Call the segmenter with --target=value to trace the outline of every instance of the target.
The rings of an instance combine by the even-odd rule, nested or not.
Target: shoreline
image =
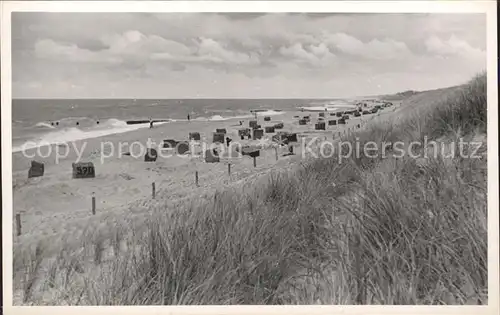
[[[50,129],[44,133],[40,133],[39,138],[30,139],[16,145],[13,145],[12,152],[15,153],[25,150],[35,149],[49,145],[58,145],[66,143],[109,136],[126,133],[143,129],[149,129],[149,120],[138,119],[120,120],[113,118],[105,120],[108,121],[112,120],[122,122],[124,124],[110,128],[95,129],[89,128],[79,129],[75,127],[65,127],[58,129]],[[209,117],[198,117],[190,119],[153,119],[154,127],[166,124],[177,123],[189,123],[194,122],[215,123],[219,123],[227,121],[255,119],[255,112],[254,114],[226,117],[216,115]],[[271,116],[269,117],[280,116],[287,112],[279,110],[266,110],[256,113],[258,117]],[[52,135],[57,135],[61,140],[46,140],[43,138]],[[71,132],[79,134],[81,136],[68,135],[71,139],[64,139],[64,133],[69,133]],[[23,135],[13,135],[13,138],[23,138]],[[47,122],[39,122],[38,124]]]

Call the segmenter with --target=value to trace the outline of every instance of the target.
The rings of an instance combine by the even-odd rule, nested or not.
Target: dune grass
[[[23,285],[24,303],[113,305],[236,304],[487,304],[487,196],[486,129],[486,76],[482,73],[461,88],[422,100],[427,103],[411,109],[406,117],[393,124],[382,123],[351,135],[349,140],[376,143],[402,141],[405,145],[425,138],[447,143],[446,151],[457,147],[451,142],[460,137],[483,144],[478,153],[482,158],[447,157],[434,149],[428,158],[354,156],[339,163],[338,157],[322,158],[304,163],[294,171],[273,172],[245,186],[228,188],[207,199],[195,200],[173,211],[159,208],[147,224],[139,227],[121,227],[83,240],[83,251],[62,250],[43,272],[41,248],[34,254],[15,254],[15,275]],[[39,293],[33,294],[36,281]],[[429,149],[420,147],[420,154]],[[19,257],[28,260],[22,264]]]

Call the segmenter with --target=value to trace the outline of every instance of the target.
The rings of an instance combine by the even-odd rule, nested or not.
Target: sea
[[[130,120],[161,120],[165,123],[180,121],[187,121],[188,114],[191,120],[198,121],[220,121],[234,119],[243,119],[253,117],[255,112],[259,115],[271,116],[283,114],[283,112],[297,110],[302,107],[312,110],[322,110],[326,104],[330,106],[336,102],[341,107],[346,104],[346,100],[334,99],[218,99],[173,99],[163,100],[141,99],[12,99],[12,146],[13,152],[21,151],[25,148],[37,147],[45,145],[99,137],[149,127],[148,123],[132,125],[126,122]]]

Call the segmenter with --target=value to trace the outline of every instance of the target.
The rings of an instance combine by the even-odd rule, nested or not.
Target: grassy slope
[[[458,86],[445,88],[441,88],[432,90],[422,91],[416,91],[410,90],[394,94],[386,95],[381,95],[377,96],[378,98],[390,101],[391,100],[404,100],[418,95],[423,94],[428,97],[430,93],[431,94],[434,94],[432,95],[447,93],[447,90],[455,89],[460,88],[464,88],[465,86],[466,85],[462,85]]]
[[[437,151],[419,149],[430,154],[428,158],[369,158],[362,154],[339,163],[336,157],[305,162],[295,171],[277,171],[261,178],[244,189],[234,187],[216,193],[213,198],[194,201],[173,212],[159,211],[147,225],[140,227],[118,227],[109,239],[93,235],[80,257],[66,249],[47,264],[41,245],[35,253],[18,255],[17,265],[21,265],[19,256],[26,261],[24,270],[17,269],[17,279],[22,278],[24,303],[75,304],[355,304],[401,304],[484,303],[487,299],[487,230],[486,97],[486,76],[481,74],[464,87],[418,94],[408,99],[404,117],[389,123],[376,124],[350,137],[358,137],[360,142],[402,141],[406,144],[424,138],[449,143],[459,137],[482,142],[481,159],[447,158]],[[126,240],[127,249],[123,248],[124,230],[131,230],[134,234]],[[83,264],[85,254],[93,259],[91,265]],[[447,144],[444,154],[457,147]],[[84,268],[93,271],[81,276]],[[103,249],[107,246],[113,249],[109,254]]]

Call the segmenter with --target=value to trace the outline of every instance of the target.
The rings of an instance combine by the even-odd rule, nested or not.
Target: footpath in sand
[[[399,102],[393,102],[395,106],[383,109],[379,113],[355,117],[351,116],[346,125],[328,126],[328,119],[339,119],[325,112],[326,130],[314,130],[314,125],[318,120],[319,112],[285,112],[281,115],[271,116],[271,121],[264,121],[263,116],[257,118],[263,128],[282,121],[285,127],[281,131],[297,132],[300,142],[294,145],[295,155],[282,156],[289,151],[286,146],[278,148],[278,161],[271,138],[275,133],[265,133],[263,140],[239,140],[238,129],[248,126],[250,119],[242,120],[243,126],[236,120],[209,122],[194,121],[188,122],[174,122],[120,134],[78,141],[70,145],[69,155],[56,163],[55,154],[56,145],[51,146],[54,152],[44,159],[36,155],[33,159],[45,163],[45,174],[41,177],[28,179],[27,175],[31,159],[26,157],[20,152],[13,154],[13,214],[21,214],[22,234],[16,237],[16,223],[13,219],[14,246],[31,246],[42,240],[76,239],[89,228],[110,228],[117,223],[128,224],[140,224],[155,210],[175,209],[178,204],[208,197],[216,190],[228,185],[239,185],[254,179],[270,170],[292,167],[303,159],[301,137],[306,138],[305,142],[314,137],[331,140],[336,139],[347,130],[356,131],[358,124],[362,126],[387,116],[398,109]],[[165,139],[188,140],[189,132],[200,132],[204,143],[212,144],[212,134],[216,128],[226,128],[229,136],[235,143],[263,145],[255,168],[252,159],[246,156],[239,158],[222,158],[220,163],[205,163],[203,159],[186,156],[159,157],[155,162],[144,162],[144,157],[118,156],[119,143],[141,142],[145,147],[149,137],[158,147]],[[72,165],[78,157],[74,147],[83,152],[81,162],[94,162],[97,177],[85,179],[72,179]],[[298,117],[311,115],[311,121],[305,126],[298,124]],[[91,197],[96,197],[96,215],[91,214]],[[156,194],[152,199],[152,185],[154,181]],[[199,188],[195,182],[195,172],[198,172]],[[228,174],[227,162],[231,163],[231,175]],[[122,152],[129,152],[129,147],[125,145]],[[115,150],[114,154],[110,154],[111,143]],[[108,158],[102,159],[102,149]],[[27,154],[33,154],[34,150],[29,150]],[[65,152],[65,148],[60,148],[60,152]]]

